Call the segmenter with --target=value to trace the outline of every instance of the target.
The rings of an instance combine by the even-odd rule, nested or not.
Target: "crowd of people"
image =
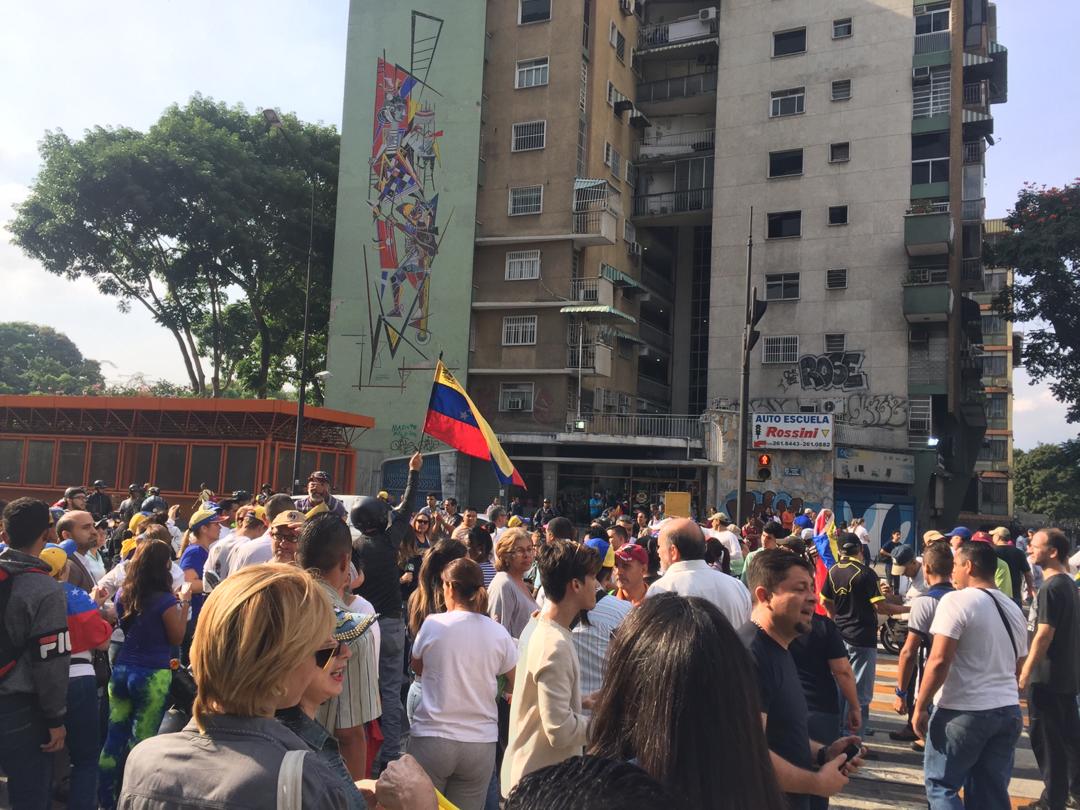
[[[333,494],[329,475],[313,471],[303,497],[264,490],[219,498],[205,485],[186,522],[152,487],[133,485],[115,512],[104,481],[69,489],[55,505],[24,497],[4,505],[0,558],[0,763],[14,810],[40,810],[62,797],[70,808],[314,807],[491,810],[657,806],[706,810],[824,809],[866,761],[884,756],[869,740],[879,617],[908,616],[893,707],[908,723],[889,736],[923,750],[926,794],[930,808],[1004,808],[1023,721],[1019,697],[1027,692],[1031,741],[1046,787],[1031,809],[1075,807],[1080,795],[1080,598],[1070,542],[1060,530],[1047,528],[1014,539],[1010,530],[927,532],[915,547],[896,533],[872,553],[862,520],[838,524],[828,510],[755,515],[741,527],[713,508],[698,520],[664,515],[659,504],[635,510],[594,498],[587,525],[575,524],[546,499],[533,511],[514,498],[479,511],[430,493],[417,504],[422,456],[415,454],[400,502],[383,493],[347,504]]]

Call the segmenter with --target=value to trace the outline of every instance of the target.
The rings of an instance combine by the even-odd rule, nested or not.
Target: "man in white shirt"
[[[909,603],[917,597],[925,593],[928,589],[925,578],[922,559],[918,557],[910,546],[898,545],[891,553],[891,564],[890,573],[896,577],[904,577],[900,579],[901,589],[898,595],[902,596],[905,603]]]
[[[702,529],[690,519],[671,519],[664,523],[658,538],[658,550],[663,576],[650,586],[647,597],[658,593],[673,592],[683,596],[697,596],[712,602],[737,629],[750,621],[751,603],[749,592],[743,584],[734,578],[712,568],[705,561],[706,544]]]
[[[229,575],[243,568],[251,565],[267,563],[273,559],[272,542],[269,529],[264,534],[257,538],[244,541],[233,546],[225,563],[224,571]],[[276,516],[295,507],[292,498],[286,494],[280,493],[270,497],[265,506],[265,525],[269,526]]]
[[[924,768],[927,797],[931,810],[960,807],[959,792],[964,791],[964,806],[971,808],[1010,808],[1008,787],[1014,765],[1015,748],[1024,724],[1019,704],[1017,677],[1028,649],[1027,624],[1019,607],[995,587],[994,580],[998,559],[990,543],[961,543],[955,554],[952,578],[958,590],[941,597],[930,630],[933,640],[912,719],[915,732],[926,741]]]

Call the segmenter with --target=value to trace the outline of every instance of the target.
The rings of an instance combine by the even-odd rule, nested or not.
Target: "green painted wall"
[[[415,0],[399,4],[388,0],[352,0],[350,9],[328,360],[327,406],[374,416],[377,427],[358,438],[357,486],[362,493],[376,490],[378,465],[386,457],[412,453],[425,414],[436,358],[444,352],[444,361],[464,383],[467,368],[486,4],[475,0]]]

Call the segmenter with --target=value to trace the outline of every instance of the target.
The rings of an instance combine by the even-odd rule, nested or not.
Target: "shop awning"
[[[588,315],[592,315],[604,317],[614,317],[624,319],[631,323],[637,323],[636,318],[611,306],[597,305],[571,305],[560,308],[560,313],[565,314]]]

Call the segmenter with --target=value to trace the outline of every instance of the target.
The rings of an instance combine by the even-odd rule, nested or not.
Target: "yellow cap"
[[[121,559],[127,559],[134,550],[137,544],[136,538],[132,537],[121,542]]]
[[[522,520],[519,516],[515,515],[508,520],[507,526],[510,528],[514,528],[519,527],[523,525]]]
[[[134,533],[137,533],[142,523],[148,520],[149,516],[140,512],[136,512],[131,518],[128,525],[128,529]]]
[[[43,549],[38,557],[50,568],[50,575],[55,578],[60,576],[64,569],[68,561],[68,556],[65,550],[56,546],[52,546]]]
[[[329,508],[326,502],[324,501],[304,513],[306,518],[310,519],[324,512],[329,512]]]
[[[377,495],[378,498],[385,501],[389,501],[389,493],[385,490],[380,490]]]
[[[615,553],[612,545],[609,543],[605,557],[602,563],[602,567],[614,568],[615,564]]]

